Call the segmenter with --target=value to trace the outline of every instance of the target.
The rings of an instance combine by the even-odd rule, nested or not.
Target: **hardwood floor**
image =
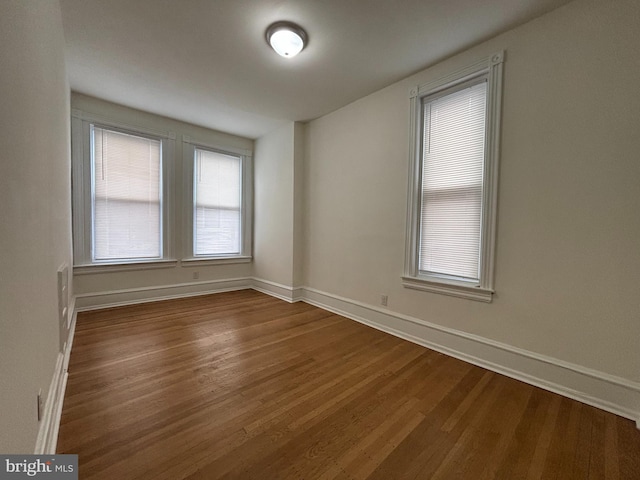
[[[446,356],[399,339],[304,303],[290,304],[249,290],[80,313],[78,317],[58,444],[58,453],[79,453],[80,479],[333,479],[640,479],[640,433],[633,422]]]

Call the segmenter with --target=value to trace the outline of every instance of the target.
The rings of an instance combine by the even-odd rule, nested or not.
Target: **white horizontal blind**
[[[92,168],[93,260],[160,258],[162,249],[161,232],[161,141],[91,126],[92,152]]]
[[[447,94],[425,98],[423,102],[424,115],[420,249],[419,254],[419,270],[424,273],[438,274],[468,280],[478,281],[480,264],[481,226],[487,85],[484,79],[478,83]]]
[[[241,157],[205,150],[195,149],[194,178],[194,256],[204,256],[240,254],[241,248]]]

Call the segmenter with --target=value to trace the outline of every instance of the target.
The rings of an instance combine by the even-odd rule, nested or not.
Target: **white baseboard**
[[[208,281],[164,286],[117,290],[99,293],[76,295],[73,317],[62,368],[57,365],[49,396],[53,395],[50,414],[52,425],[38,435],[38,445],[49,449],[52,444],[54,452],[66,379],[66,369],[74,333],[76,312],[101,308],[245,289],[250,288],[289,302],[303,301],[420,345],[487,369],[621,416],[634,420],[640,429],[640,384],[629,380],[471,334],[455,330],[385,309],[307,287],[292,287],[263,279],[246,277],[224,280]]]
[[[69,315],[70,323],[67,340],[65,344],[64,351],[58,353],[57,359],[53,376],[44,406],[44,412],[40,424],[34,453],[39,455],[52,454],[56,453],[57,442],[64,398],[68,376],[68,365],[74,336],[76,321],[76,313],[73,300],[68,311],[72,313]]]
[[[63,371],[64,357],[64,353],[60,352],[58,354],[53,377],[50,384],[48,394],[44,404],[44,409],[40,424],[34,454],[50,454],[49,446],[53,440],[54,434],[57,429],[56,424],[56,413],[58,400],[61,396],[59,392],[64,389],[65,379],[65,375]]]
[[[634,420],[640,429],[640,384],[602,372],[511,346],[475,335],[462,332],[384,309],[303,286],[302,293],[303,301],[354,320],[398,337],[487,369],[621,416]]]
[[[255,290],[275,297],[286,301],[290,303],[294,303],[302,300],[302,287],[292,287],[266,280],[257,278],[252,278],[251,288]]]
[[[252,279],[248,277],[239,278],[196,282],[168,285],[124,289],[95,293],[76,295],[76,307],[78,311],[85,311],[104,308],[179,298],[246,289],[251,288]]]

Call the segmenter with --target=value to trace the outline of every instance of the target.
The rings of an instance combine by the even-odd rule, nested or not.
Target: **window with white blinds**
[[[73,243],[74,270],[77,274],[156,269],[205,265],[248,263],[252,261],[252,141],[240,137],[217,144],[206,143],[211,139],[219,140],[221,136],[213,131],[196,140],[181,134],[180,181],[176,180],[176,132],[143,125],[131,126],[112,119],[74,109],[71,113],[72,161]]]
[[[242,172],[241,157],[202,149],[196,148],[194,157],[194,200],[193,223],[193,252],[195,257],[203,256],[240,255],[241,251],[242,227]]]
[[[479,282],[485,136],[486,104],[487,87],[486,79],[482,79],[477,83],[423,99],[423,127],[422,190],[420,221],[419,271],[443,275]]]
[[[411,115],[409,193],[407,207],[407,231],[404,272],[402,282],[404,287],[490,303],[494,292],[494,267],[497,209],[497,191],[502,83],[504,52],[498,52],[453,73],[411,89],[410,94]]]
[[[162,258],[162,144],[160,140],[121,132],[91,125],[92,191],[92,261],[106,261]]]

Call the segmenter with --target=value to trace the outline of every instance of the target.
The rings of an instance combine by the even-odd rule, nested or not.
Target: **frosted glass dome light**
[[[287,58],[293,57],[302,51],[306,44],[307,36],[303,29],[292,23],[286,22],[278,22],[271,25],[267,30],[266,34],[267,40],[271,47],[280,55]]]

